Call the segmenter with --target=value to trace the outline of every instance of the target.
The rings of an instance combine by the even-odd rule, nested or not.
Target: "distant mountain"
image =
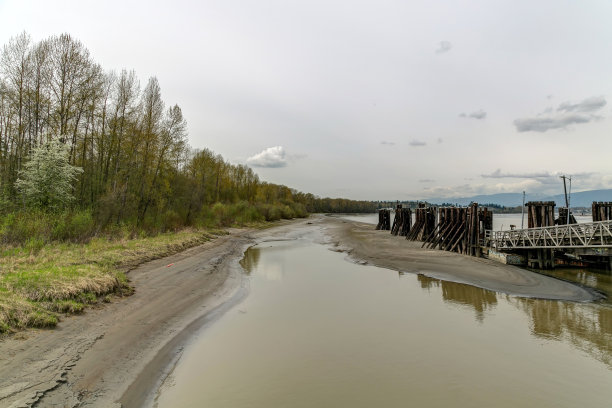
[[[604,189],[600,190],[594,190],[572,193],[570,199],[570,207],[591,207],[593,201],[612,201],[612,189]],[[555,201],[558,206],[565,206],[565,200],[563,194],[553,196],[543,201]]]
[[[522,193],[498,193],[500,194],[479,195],[468,197],[440,198],[435,198],[427,199],[426,201],[433,204],[449,203],[464,206],[474,202],[482,204],[495,204],[508,207],[520,206],[522,203]],[[590,207],[593,201],[612,201],[612,189],[605,189],[603,190],[594,190],[571,193],[570,201],[570,207]],[[526,196],[526,201],[555,201],[557,206],[565,206],[565,200],[563,194],[548,196],[540,194],[528,194]]]

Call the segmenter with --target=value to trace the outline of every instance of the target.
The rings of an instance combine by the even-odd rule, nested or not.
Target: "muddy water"
[[[200,333],[187,348],[157,397],[158,407],[447,407],[588,407],[611,407],[612,396],[612,310],[609,306],[516,298],[465,285],[440,281],[419,275],[400,275],[396,272],[371,266],[349,263],[344,256],[306,238],[287,241],[264,242],[248,250],[242,263],[249,273],[251,295],[209,328]]]

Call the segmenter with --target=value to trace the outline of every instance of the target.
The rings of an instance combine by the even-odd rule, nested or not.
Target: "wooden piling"
[[[604,221],[612,219],[612,202],[592,202],[592,212],[593,222]]]
[[[554,213],[555,203],[554,201],[542,202],[531,201],[531,202],[526,203],[528,215],[528,228],[536,228],[550,226],[555,226]]]
[[[427,247],[431,249],[437,248],[443,250],[452,251],[473,256],[480,256],[481,250],[481,246],[484,242],[485,234],[485,230],[492,230],[493,214],[486,208],[479,208],[477,203],[473,203],[470,207],[442,207],[437,210],[438,214],[438,221],[436,226],[424,239],[422,247]],[[419,221],[415,222],[415,227],[412,229],[422,228],[420,220],[423,216],[419,216]],[[418,236],[415,231],[408,239],[418,240]]]
[[[395,215],[392,228],[391,229],[391,234],[395,235],[406,236],[409,232],[411,228],[412,218],[412,212],[410,208],[402,208],[401,204],[396,206]]]
[[[376,230],[390,230],[390,210],[386,209],[380,209],[379,212],[379,221],[376,227]]]

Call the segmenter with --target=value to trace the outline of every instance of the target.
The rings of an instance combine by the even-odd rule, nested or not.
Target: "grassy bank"
[[[190,217],[167,213],[164,217],[150,217],[141,224],[129,219],[119,224],[107,221],[104,213],[90,210],[69,210],[54,212],[33,209],[25,210],[3,211],[0,220],[0,333],[7,333],[29,327],[54,327],[62,314],[81,313],[87,305],[108,301],[115,295],[121,296],[132,293],[125,272],[143,262],[169,255],[210,240],[223,233],[223,228],[233,226],[264,226],[269,221],[308,216],[302,206],[277,203],[250,205],[246,201],[232,204],[218,203],[205,207]]]
[[[29,327],[45,328],[55,326],[62,314],[70,314],[81,313],[87,305],[109,301],[112,296],[121,296],[131,294],[132,289],[129,285],[125,272],[143,262],[169,255],[210,240],[222,234],[227,234],[222,230],[199,230],[190,229],[177,232],[160,234],[153,237],[130,238],[129,236],[108,238],[92,238],[86,244],[59,242],[45,245],[41,248],[34,248],[26,246],[2,249],[0,264],[0,333],[7,333]]]

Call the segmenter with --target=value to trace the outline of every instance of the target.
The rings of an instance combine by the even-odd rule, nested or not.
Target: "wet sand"
[[[165,259],[149,262],[132,271],[128,275],[136,290],[134,295],[96,309],[89,310],[83,315],[66,318],[53,330],[30,330],[0,342],[0,406],[75,406],[108,407],[113,406],[136,407],[150,404],[157,388],[182,351],[182,347],[194,333],[213,321],[242,299],[248,292],[242,270],[238,263],[246,249],[258,241],[300,233],[300,227],[310,222],[324,227],[327,239],[337,250],[346,251],[353,260],[408,273],[417,273],[519,296],[587,302],[597,298],[594,294],[578,286],[514,267],[446,252],[421,249],[419,245],[383,231],[374,231],[373,225],[322,216],[314,216],[309,219],[285,223],[267,230],[232,230],[231,234]]]

